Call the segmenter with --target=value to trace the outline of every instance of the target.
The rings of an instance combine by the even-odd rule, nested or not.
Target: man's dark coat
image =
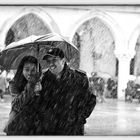
[[[84,134],[83,129],[86,122],[86,118],[88,118],[93,110],[96,104],[96,96],[89,92],[89,84],[88,79],[85,73],[78,70],[75,70],[71,69],[65,64],[62,74],[60,79],[57,79],[49,70],[45,72],[42,80],[42,85],[43,89],[40,94],[42,98],[41,103],[39,107],[39,113],[40,122],[36,125],[38,125],[38,131],[37,133],[41,135],[82,135]]]

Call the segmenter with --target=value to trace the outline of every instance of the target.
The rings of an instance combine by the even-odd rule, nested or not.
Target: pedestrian
[[[46,65],[48,66],[48,70],[44,73],[42,80],[42,92],[41,90],[40,94],[42,97],[41,104],[39,108],[38,118],[40,118],[40,122],[36,125],[41,129],[38,129],[38,135],[84,135],[84,124],[86,123],[86,119],[89,117],[93,110],[96,104],[96,96],[90,92],[89,87],[89,82],[86,73],[80,70],[76,70],[72,69],[67,65],[66,60],[64,53],[61,49],[57,48],[51,48],[43,58],[44,61],[46,61]]]
[[[91,76],[93,77],[90,77],[90,81],[92,89],[93,90],[95,95],[96,95],[97,102],[101,103],[105,102],[104,96],[105,82],[103,78],[97,75],[99,74],[95,73],[92,72]]]
[[[103,96],[104,90],[105,82],[103,78],[101,77],[97,77],[95,86],[97,93],[97,98],[98,102],[102,103],[105,102],[104,95]]]
[[[10,81],[9,87],[10,93],[12,96],[13,97],[11,111],[10,113],[8,122],[4,130],[4,132],[8,135],[34,135],[35,123],[34,119],[37,113],[36,109],[38,104],[39,98],[41,96],[37,96],[36,93],[38,88],[39,90],[39,82],[38,82],[41,71],[40,67],[36,58],[32,56],[25,56],[21,61],[17,69],[17,71],[12,81]],[[39,65],[39,75],[37,70]]]
[[[4,94],[6,90],[6,81],[7,83],[6,78],[6,71],[4,70],[2,70],[0,76],[0,98],[1,102],[4,102]]]

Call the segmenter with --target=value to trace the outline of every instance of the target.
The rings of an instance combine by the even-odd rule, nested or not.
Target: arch
[[[131,53],[131,54],[133,58],[136,52],[135,49],[138,37],[139,37],[140,33],[140,23],[139,23],[132,32],[129,38],[128,43],[128,49]]]
[[[96,18],[97,19],[101,21],[99,22],[101,22],[108,28],[110,33],[113,38],[113,43],[112,41],[114,48],[114,62],[115,60],[115,56],[118,61],[115,51],[117,50],[119,54],[121,51],[118,50],[122,50],[122,42],[124,42],[123,37],[120,36],[123,35],[121,29],[114,19],[104,12],[95,10],[93,11],[92,11],[83,16],[75,25],[74,29],[73,30],[71,29],[72,30],[70,37],[71,37],[70,40],[73,41],[73,38],[75,34],[84,23],[90,20],[92,20]],[[84,55],[85,57],[85,53],[83,50],[83,54],[81,50],[81,52],[81,56],[83,56],[84,58],[84,59],[82,59],[81,58],[81,63],[80,68],[84,70],[88,73],[91,73],[89,72],[93,71],[93,63],[95,63],[91,61],[93,61],[92,57],[88,55],[86,61],[90,61],[89,65],[88,66],[84,64],[84,60],[85,58]],[[117,69],[115,73],[115,66],[114,64],[114,68],[111,72],[112,76],[116,76],[117,75],[118,77],[118,67],[116,67]],[[90,50],[88,53],[90,54]],[[91,49],[89,48],[88,48],[89,50]],[[102,67],[100,66],[99,66],[100,68]],[[92,24],[94,24],[93,22]],[[117,64],[117,60],[116,62]],[[119,65],[115,65],[117,66]],[[113,73],[114,71],[114,75]]]
[[[60,31],[57,25],[54,21],[42,8],[38,7],[23,7],[23,8],[18,11],[20,12],[18,12],[5,22],[2,28],[3,28],[1,35],[2,42],[2,46],[6,47],[5,46],[5,43],[6,35],[9,30],[16,21],[22,17],[29,14],[33,14],[40,18],[43,22],[47,24],[51,31],[54,32],[60,33]]]
[[[82,24],[88,20],[89,20],[96,17],[99,19],[101,19],[102,22],[105,23],[106,26],[109,27],[110,30],[112,34],[115,41],[116,50],[118,50],[120,49],[116,47],[120,47],[122,46],[122,42],[124,42],[124,38],[123,33],[120,27],[114,19],[109,15],[105,12],[103,11],[97,10],[93,10],[89,12],[80,18],[77,22],[72,25],[68,32],[68,33],[70,37],[70,41],[72,41],[74,35],[77,30]],[[120,44],[121,42],[121,46]]]
[[[116,58],[116,69],[115,76],[118,77],[119,64],[119,61],[117,57]]]
[[[138,23],[136,27],[134,29],[129,37],[128,43],[128,47],[129,53],[131,57],[131,61],[134,60],[134,65],[132,66],[134,66],[133,70],[134,68],[133,72],[134,70],[133,75],[134,75],[138,76],[138,72],[136,71],[139,71],[139,66],[138,68],[139,64],[139,58],[136,57],[140,55],[139,54],[136,50],[136,47],[137,41],[140,35],[140,23]],[[131,62],[130,65],[131,67]]]
[[[135,57],[131,59],[130,62],[130,69],[129,74],[131,75],[135,75],[134,71],[135,63]]]

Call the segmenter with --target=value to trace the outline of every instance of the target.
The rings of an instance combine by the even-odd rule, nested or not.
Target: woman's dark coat
[[[9,115],[9,119],[4,129],[4,132],[8,135],[36,135],[36,131],[37,129],[36,124],[38,121],[37,117],[38,111],[38,107],[41,100],[40,99],[40,95],[39,97],[34,94],[34,96],[29,98],[28,94],[29,94],[26,89],[26,86],[25,88],[21,93],[17,91],[16,85],[14,81],[11,81],[10,92],[13,98],[12,103],[11,110]]]

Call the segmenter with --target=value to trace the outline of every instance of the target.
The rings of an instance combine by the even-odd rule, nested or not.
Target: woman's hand
[[[29,79],[27,85],[27,89],[29,93],[30,95],[31,93],[31,96],[35,94],[38,95],[40,94],[38,93],[42,90],[42,86],[40,82],[40,73],[36,73],[36,74],[31,76],[30,79],[30,81]]]
[[[34,84],[35,85],[40,79],[40,75],[41,74],[37,73],[33,75],[32,75],[28,81],[30,84]]]
[[[40,91],[42,90],[42,86],[40,81],[38,82],[37,82],[34,88],[34,91],[38,97]]]
[[[39,80],[36,84],[32,85],[30,84],[32,83],[27,83],[27,89],[29,96],[37,95],[38,96],[40,91],[42,90],[42,86]]]

